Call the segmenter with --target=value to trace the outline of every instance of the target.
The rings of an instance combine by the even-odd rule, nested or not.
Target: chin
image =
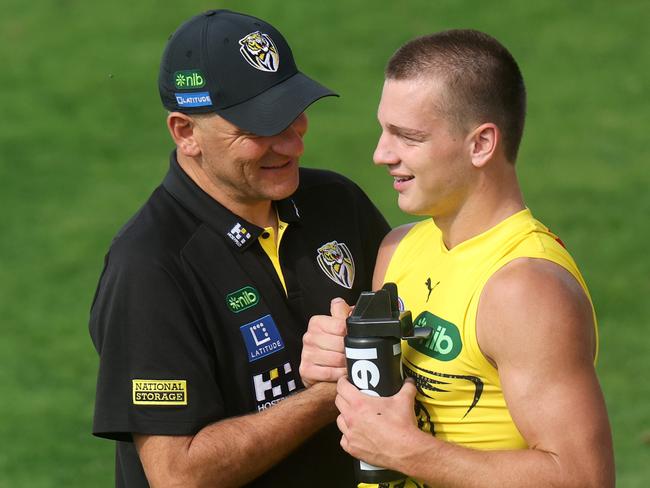
[[[420,216],[421,215],[428,215],[428,214],[425,208],[419,205],[414,202],[412,202],[400,195],[398,198],[398,206],[402,212],[412,215]]]
[[[286,199],[295,193],[298,187],[299,181],[297,177],[294,182],[275,185],[271,188],[269,188],[268,193],[269,198],[274,201]]]

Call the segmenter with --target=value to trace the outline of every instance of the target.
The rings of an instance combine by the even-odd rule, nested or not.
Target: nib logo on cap
[[[199,69],[192,70],[178,71],[174,73],[174,81],[176,89],[189,89],[200,88],[205,86],[206,81],[203,75]]]

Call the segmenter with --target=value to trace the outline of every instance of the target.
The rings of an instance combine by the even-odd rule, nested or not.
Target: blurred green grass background
[[[650,260],[647,249],[650,208],[649,144],[647,140],[650,45],[647,33],[650,4],[642,0],[605,1],[475,2],[467,0],[407,0],[400,2],[342,1],[162,1],[3,0],[0,21],[0,98],[2,105],[0,140],[0,358],[0,487],[113,486],[113,445],[90,436],[97,360],[87,332],[88,312],[105,252],[114,233],[148,196],[166,172],[170,142],[156,88],[158,63],[167,37],[181,21],[207,8],[229,8],[257,15],[275,24],[287,36],[301,69],[339,92],[342,99],[321,101],[309,110],[311,123],[303,164],[340,171],[360,183],[394,225],[411,220],[397,209],[389,177],[370,163],[379,130],[375,117],[385,61],[400,44],[417,35],[450,28],[477,28],[496,36],[514,53],[524,74],[529,92],[528,120],[518,165],[527,203],[537,216],[563,238],[581,267],[591,289],[600,320],[601,355],[598,367],[614,432],[619,487],[650,487],[650,341],[646,338],[650,316]]]

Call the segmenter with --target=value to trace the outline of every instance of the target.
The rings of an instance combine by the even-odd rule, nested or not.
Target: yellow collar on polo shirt
[[[279,260],[279,250],[282,237],[288,226],[289,225],[278,218],[278,228],[277,239],[273,227],[266,227],[258,239],[262,248],[270,259],[279,278],[286,294],[287,290]]]

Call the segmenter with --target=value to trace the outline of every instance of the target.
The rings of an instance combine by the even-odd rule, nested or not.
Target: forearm
[[[437,488],[490,488],[496,486],[519,488],[545,487],[566,488],[613,488],[615,473],[610,431],[604,409],[599,401],[592,400],[592,409],[587,408],[589,402],[573,402],[582,407],[579,414],[562,416],[561,410],[547,416],[540,415],[522,420],[518,428],[529,433],[529,449],[490,451],[472,449],[444,441],[418,429],[413,412],[413,402],[417,389],[410,378],[396,395],[382,398],[364,395],[345,379],[338,381],[337,407],[341,413],[337,419],[337,424],[343,435],[341,445],[349,454],[370,464],[401,472],[429,486]]]
[[[146,456],[152,461],[153,469],[144,467],[152,487],[181,486],[218,486],[222,487],[239,486],[257,477],[272,467],[318,430],[336,418],[336,410],[333,402],[335,394],[334,384],[322,384],[293,395],[274,406],[258,413],[223,420],[207,426],[192,437],[188,437],[182,448],[163,452],[159,450],[153,455]],[[255,455],[262,452],[264,456]]]
[[[412,440],[414,448],[398,461],[393,468],[436,488],[490,488],[496,486],[505,486],[515,488],[577,487],[609,488],[614,486],[613,462],[604,451],[599,457],[603,460],[592,470],[581,469],[582,463],[570,456],[534,449],[503,451],[484,451],[467,448],[435,439],[428,434],[422,433]],[[598,446],[594,444],[593,449],[598,450]]]
[[[432,438],[427,433],[421,437],[426,440],[426,448],[417,453],[413,453],[403,461],[403,472],[433,487],[448,488],[478,488],[498,486],[519,487],[567,486],[557,482],[561,479],[557,472],[560,468],[549,453],[531,450],[513,451],[482,451],[466,448]]]

